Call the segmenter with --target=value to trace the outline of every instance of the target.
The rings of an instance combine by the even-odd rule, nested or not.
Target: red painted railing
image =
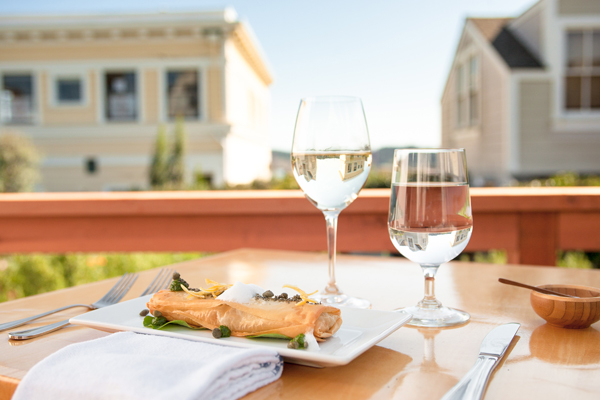
[[[308,202],[300,191],[203,191],[197,192],[56,193],[0,194],[0,253],[31,252],[166,251],[221,251],[243,247],[320,251],[326,250],[325,225],[323,215]],[[466,251],[506,250],[511,263],[555,265],[556,250],[575,250],[600,251],[600,188],[475,188],[471,190],[474,219],[474,232]],[[358,199],[340,214],[338,226],[338,252],[396,252],[387,233],[387,216],[389,204],[389,189],[368,189],[362,191]]]

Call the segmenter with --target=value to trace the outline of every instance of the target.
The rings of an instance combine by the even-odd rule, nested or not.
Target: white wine
[[[348,151],[339,151],[335,152],[312,152],[292,153],[292,168],[294,176],[297,182],[309,201],[322,211],[335,211],[342,210],[356,199],[370,172],[372,156],[369,151],[352,152]]]

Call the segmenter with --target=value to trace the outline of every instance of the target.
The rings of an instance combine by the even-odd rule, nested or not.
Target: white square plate
[[[139,316],[139,312],[144,309],[151,295],[148,295],[111,306],[92,311],[70,319],[70,323],[89,327],[110,332],[121,331],[130,331],[140,333],[158,335],[204,342],[241,347],[267,347],[276,349],[286,362],[318,367],[338,366],[347,364],[368,349],[388,336],[409,321],[413,316],[403,312],[396,312],[347,308],[341,308],[343,323],[337,333],[319,344],[319,349],[309,348],[305,350],[287,349],[287,340],[263,338],[253,339],[234,337],[214,339],[210,330],[192,330],[184,327],[171,325],[161,330],[150,329],[143,326],[143,317]]]

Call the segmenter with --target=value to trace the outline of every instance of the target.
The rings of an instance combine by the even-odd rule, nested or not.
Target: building
[[[466,20],[441,100],[442,116],[442,146],[447,147],[465,147],[467,154],[472,184],[479,185],[487,184],[498,185],[507,184],[510,180],[546,176],[562,171],[599,174],[600,167],[600,0],[541,0],[517,18],[470,18]]]
[[[148,171],[159,126],[164,123],[170,133],[176,118],[184,118],[188,141],[186,162],[188,182],[196,172],[209,177],[214,185],[249,183],[255,179],[269,179],[271,156],[268,131],[272,74],[249,25],[238,20],[234,9],[215,11],[177,13],[1,17],[0,22],[0,90],[1,132],[15,132],[29,136],[43,156],[41,190],[52,191],[125,190],[148,188]]]

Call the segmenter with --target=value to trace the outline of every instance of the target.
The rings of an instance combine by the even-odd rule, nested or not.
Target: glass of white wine
[[[355,97],[335,96],[305,98],[301,100],[296,122],[291,155],[293,172],[295,179],[309,201],[325,214],[329,263],[329,283],[315,298],[325,304],[359,308],[370,308],[371,304],[367,300],[349,296],[343,293],[336,284],[335,273],[337,222],[339,213],[356,199],[369,174],[372,160],[370,142],[365,116],[361,100]]]
[[[435,276],[440,265],[457,257],[465,248],[471,237],[473,224],[469,190],[465,149],[399,149],[394,152],[393,170],[388,225],[390,237],[394,245],[402,255],[421,266],[425,279],[425,297],[415,306],[401,309],[414,316],[409,325],[427,327],[440,327],[457,325],[467,322],[470,318],[469,314],[463,311],[445,307],[435,296],[434,288]]]

